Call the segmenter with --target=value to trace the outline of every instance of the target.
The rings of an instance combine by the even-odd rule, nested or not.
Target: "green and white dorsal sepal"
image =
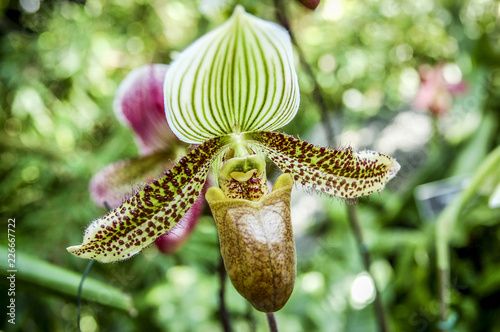
[[[290,38],[286,30],[277,24],[263,20],[245,12],[242,6],[237,6],[231,18],[222,25],[203,36],[182,52],[172,64],[165,78],[164,93],[167,120],[172,131],[184,142],[198,144],[214,137],[247,132],[276,130],[291,121],[298,110],[300,97]]]

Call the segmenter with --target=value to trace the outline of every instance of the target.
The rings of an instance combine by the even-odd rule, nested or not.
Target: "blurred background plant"
[[[500,215],[498,192],[500,167],[491,167],[470,192],[458,197],[488,155],[500,142],[500,6],[496,0],[357,1],[323,0],[314,12],[295,2],[286,2],[287,16],[301,53],[315,75],[313,81],[296,56],[302,96],[300,112],[283,131],[309,139],[312,143],[374,149],[396,157],[403,168],[382,193],[358,200],[356,209],[372,259],[370,275],[366,273],[348,219],[345,202],[295,190],[292,203],[298,260],[298,279],[289,303],[276,316],[282,331],[376,331],[373,303],[376,283],[387,311],[389,326],[393,331],[433,331],[445,328],[460,331],[494,331],[500,329]],[[91,201],[88,188],[90,178],[108,163],[139,155],[131,132],[116,121],[111,104],[119,84],[132,69],[148,63],[168,63],[193,40],[225,20],[238,2],[249,12],[269,20],[276,20],[273,1],[190,0],[186,1],[100,0],[78,1],[0,1],[2,10],[0,52],[0,175],[1,221],[16,218],[17,289],[16,326],[1,318],[2,330],[61,331],[76,330],[76,284],[87,263],[66,253],[66,246],[80,242],[85,226],[106,212]],[[168,331],[219,330],[219,252],[216,228],[207,208],[189,242],[174,255],[163,255],[153,246],[139,256],[120,264],[94,264],[82,310],[81,331]],[[440,324],[440,296],[436,249],[436,222],[445,206],[454,200],[459,207],[444,242],[451,244],[448,256],[447,309]],[[226,287],[226,304],[234,331],[265,330],[265,317],[252,311],[229,283]],[[425,85],[421,68],[437,70],[448,109],[438,117],[429,105],[427,113],[414,109]],[[468,89],[458,96],[446,88],[466,82]],[[327,113],[321,112],[314,83],[318,82]],[[3,254],[7,241],[5,225],[0,242]],[[1,292],[2,303],[8,303],[7,291]],[[7,280],[2,278],[2,289],[7,289]],[[328,141],[327,128],[334,134]]]

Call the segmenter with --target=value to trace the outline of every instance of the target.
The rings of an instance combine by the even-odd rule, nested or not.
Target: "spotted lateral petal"
[[[194,203],[202,190],[211,164],[225,143],[225,138],[219,137],[208,141],[193,150],[179,161],[173,168],[165,172],[163,178],[154,181],[130,198],[123,204],[91,224],[86,231],[81,245],[66,248],[71,253],[82,258],[95,259],[101,262],[110,262],[123,260],[136,254],[149,245],[159,236],[165,233],[177,224]]]
[[[237,6],[232,16],[227,22],[199,39],[179,55],[177,60],[171,65],[165,79],[165,103],[167,120],[173,132],[183,141],[190,143],[199,143],[214,137],[236,133],[266,130],[274,130],[283,126],[293,119],[299,106],[299,88],[293,61],[292,47],[288,33],[277,24],[263,20],[246,13],[242,6]]]
[[[251,145],[263,150],[274,163],[286,173],[291,173],[295,181],[313,189],[334,196],[346,198],[353,198],[370,194],[382,190],[388,181],[393,178],[400,169],[400,165],[391,157],[374,151],[354,151],[350,148],[342,150],[332,150],[305,142],[284,134],[268,132],[246,133],[244,139],[249,140]]]
[[[189,209],[180,222],[167,233],[162,235],[155,240],[155,244],[160,251],[165,254],[172,254],[179,250],[189,239],[199,220],[203,209],[205,200],[204,197],[210,181],[207,181],[200,195],[190,209]]]

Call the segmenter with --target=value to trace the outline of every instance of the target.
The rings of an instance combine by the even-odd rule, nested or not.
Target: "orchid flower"
[[[290,122],[295,116],[299,106],[299,90],[290,38],[286,30],[278,25],[247,14],[241,6],[237,6],[231,18],[222,25],[203,36],[182,52],[171,65],[165,77],[164,90],[166,119],[173,133],[184,143],[199,144],[159,178],[151,182],[124,203],[90,225],[86,231],[81,245],[69,247],[68,251],[79,257],[108,262],[124,260],[138,253],[153,242],[156,238],[176,225],[200,196],[211,168],[217,185],[207,191],[206,198],[210,205],[218,229],[222,255],[231,280],[239,292],[259,310],[269,312],[279,310],[290,296],[295,277],[295,252],[290,222],[290,195],[294,183],[328,195],[349,199],[380,191],[401,167],[393,158],[373,151],[334,150],[320,147],[275,131]],[[265,173],[267,157],[285,173],[278,178],[271,193],[268,192]]]
[[[421,110],[426,110],[437,116],[441,116],[446,114],[451,110],[453,102],[453,97],[457,95],[462,94],[467,90],[467,84],[461,79],[457,82],[450,82],[444,75],[445,64],[440,64],[435,67],[424,65],[419,68],[419,72],[421,83],[420,87],[414,99],[413,104],[416,109]]]
[[[169,128],[164,112],[163,81],[169,66],[161,64],[150,64],[137,68],[129,73],[120,85],[114,99],[114,108],[116,116],[125,126],[130,127],[133,131],[140,155],[138,158],[117,161],[105,167],[92,178],[89,186],[91,197],[98,206],[115,208],[120,205],[136,192],[138,188],[149,182],[173,165],[173,161],[181,154],[185,153],[187,145],[178,140]],[[155,243],[162,253],[172,253],[179,249],[188,238],[199,218],[204,201],[200,198],[195,203],[178,226],[158,238]]]

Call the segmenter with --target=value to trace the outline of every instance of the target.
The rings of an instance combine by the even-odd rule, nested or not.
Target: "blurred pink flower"
[[[440,64],[435,67],[431,67],[430,65],[424,65],[419,68],[419,73],[421,82],[420,87],[413,101],[413,105],[416,109],[423,110],[427,110],[436,115],[441,116],[446,114],[451,110],[454,96],[460,94],[465,93],[467,89],[467,85],[462,79],[457,83],[451,83],[447,81],[443,71],[446,64]]]
[[[91,179],[89,188],[92,199],[98,206],[113,208],[119,206],[126,200],[145,185],[159,176],[174,165],[180,151],[186,151],[187,144],[180,142],[170,129],[165,116],[163,92],[163,81],[169,66],[161,64],[150,64],[135,69],[129,73],[119,86],[114,99],[114,108],[117,118],[125,125],[133,130],[140,155],[136,158],[117,161],[105,167]],[[204,194],[202,194],[177,226],[156,240],[157,247],[164,253],[170,254],[178,250],[188,239],[202,212]]]
[[[180,142],[170,129],[166,119],[164,106],[163,87],[164,78],[168,69],[168,65],[160,64],[150,64],[132,70],[125,78],[120,85],[116,93],[113,106],[117,117],[123,124],[132,128],[135,134],[141,156],[164,150],[173,142],[177,143]]]

